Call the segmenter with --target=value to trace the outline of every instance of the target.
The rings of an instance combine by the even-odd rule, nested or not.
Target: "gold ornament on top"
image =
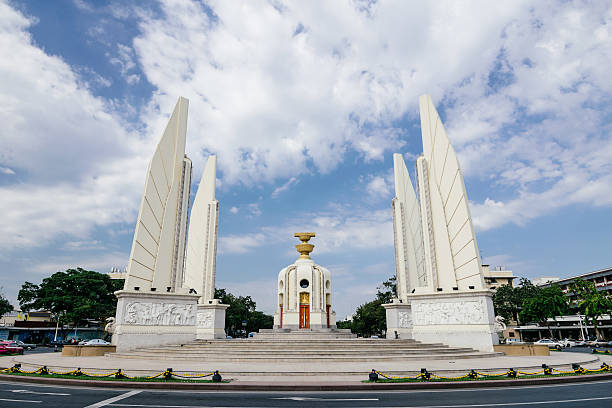
[[[311,259],[309,254],[313,251],[315,245],[307,243],[310,239],[316,236],[314,232],[297,232],[293,234],[303,242],[295,246],[300,255],[299,259]]]

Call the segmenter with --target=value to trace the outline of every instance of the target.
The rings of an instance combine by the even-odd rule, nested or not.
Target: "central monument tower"
[[[336,314],[332,311],[331,300],[331,273],[325,268],[317,264],[309,257],[314,248],[308,241],[316,235],[311,232],[299,232],[294,234],[302,242],[295,246],[300,255],[296,262],[282,269],[278,276],[278,285],[277,310],[274,315],[274,329],[336,329]]]

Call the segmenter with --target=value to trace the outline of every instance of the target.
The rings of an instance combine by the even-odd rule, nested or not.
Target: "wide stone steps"
[[[200,340],[188,344],[141,348],[128,352],[106,354],[112,357],[158,360],[163,359],[202,361],[255,362],[294,362],[311,360],[315,361],[346,362],[427,359],[448,359],[484,357],[499,355],[499,353],[482,353],[469,348],[449,347],[440,343],[426,344],[411,340],[365,339],[329,339],[303,338],[297,339],[264,339]]]

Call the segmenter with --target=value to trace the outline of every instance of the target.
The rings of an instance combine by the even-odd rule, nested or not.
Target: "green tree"
[[[528,299],[533,298],[539,289],[531,283],[531,281],[525,278],[521,278],[518,286],[502,285],[498,287],[493,297],[493,302],[496,315],[501,316],[507,321],[513,320],[518,322],[523,303]]]
[[[358,307],[349,328],[353,331],[352,332],[364,337],[369,337],[372,335],[381,335],[386,328],[386,311],[382,305],[391,302],[392,298],[396,296],[396,278],[393,276],[377,287],[377,292],[376,299],[370,302],[364,304]]]
[[[386,314],[385,310],[382,306],[383,302],[379,299],[366,303],[358,307],[353,317],[351,330],[355,333],[363,337],[369,337],[372,335],[381,335],[382,331],[386,329]]]
[[[12,311],[13,307],[7,299],[3,296],[2,292],[0,292],[0,316]]]
[[[581,314],[584,314],[586,322],[593,324],[596,332],[596,336],[598,340],[604,340],[598,326],[598,318],[605,314],[612,312],[612,301],[602,292],[598,291],[594,283],[581,279],[577,279],[570,285],[570,289],[576,296],[576,304]]]
[[[256,304],[250,296],[240,296],[236,297],[225,289],[215,289],[215,298],[220,299],[222,304],[228,304],[229,306],[226,310],[225,326],[226,334],[236,338],[252,331],[256,331],[263,328],[272,328],[273,324],[273,317],[256,310]],[[246,321],[246,326],[241,325]]]
[[[549,318],[555,320],[557,316],[561,316],[567,313],[569,309],[567,299],[559,286],[554,285],[544,288],[538,288],[533,296],[525,300],[522,305],[522,309],[519,315],[521,321],[525,323],[530,322],[534,322],[547,327],[551,338],[554,337],[548,321]]]
[[[114,295],[115,291],[123,287],[123,280],[113,280],[107,275],[78,268],[55,273],[49,277],[44,279],[40,285],[36,285],[29,282],[25,282],[18,294],[18,301],[23,311],[38,310],[47,310],[51,312],[54,318],[61,326],[71,323],[77,325],[83,324],[88,320],[104,321],[108,317],[115,315],[117,299]]]

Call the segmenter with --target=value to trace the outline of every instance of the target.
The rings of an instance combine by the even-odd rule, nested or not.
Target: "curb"
[[[518,387],[526,385],[539,385],[565,383],[577,383],[612,379],[612,373],[590,375],[517,380],[506,380],[451,382],[384,383],[347,383],[343,382],[303,384],[278,384],[262,383],[242,384],[238,382],[221,384],[209,383],[200,384],[196,383],[131,382],[113,381],[77,380],[53,378],[18,376],[0,374],[0,381],[7,381],[31,383],[50,385],[75,386],[108,388],[137,389],[150,389],[159,390],[163,389],[184,390],[238,391],[355,391],[437,389],[481,388],[502,387]]]

